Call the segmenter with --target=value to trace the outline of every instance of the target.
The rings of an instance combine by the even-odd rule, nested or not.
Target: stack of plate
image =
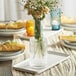
[[[76,24],[62,24],[62,27],[67,30],[72,31],[74,31],[75,33],[76,29]]]
[[[76,49],[76,42],[71,42],[66,40],[62,40],[61,43],[63,45],[69,48]]]
[[[60,35],[59,37],[61,41],[61,44],[67,47],[71,48],[76,49],[76,35]]]

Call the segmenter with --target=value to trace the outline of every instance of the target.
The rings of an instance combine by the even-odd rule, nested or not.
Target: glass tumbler
[[[60,29],[61,21],[61,9],[59,8],[55,8],[51,11],[50,16],[51,14],[51,22],[52,30],[59,30]]]

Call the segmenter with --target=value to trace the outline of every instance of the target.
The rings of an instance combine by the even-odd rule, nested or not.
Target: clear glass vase
[[[47,63],[47,42],[45,38],[43,37],[41,25],[41,20],[39,20],[35,19],[35,31],[34,29],[35,33],[34,38],[33,36],[30,40],[30,57],[31,61],[30,59],[30,65],[34,67],[39,67],[37,68],[44,67]]]

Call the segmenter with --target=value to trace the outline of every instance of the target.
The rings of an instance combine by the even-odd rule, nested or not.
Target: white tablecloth
[[[39,75],[35,75],[31,74],[24,72],[26,73],[18,71],[17,71],[13,69],[12,73],[13,71],[13,76],[76,76],[76,68],[75,70],[76,64],[76,50],[71,49],[63,46],[62,44],[61,46],[59,39],[57,37],[53,37],[53,39],[51,36],[51,43],[55,45],[49,45],[49,47],[48,48],[52,51],[54,51],[67,54],[71,56],[70,57],[68,60],[61,63],[51,68]],[[25,42],[25,46],[27,44],[25,52],[25,54],[19,57],[14,60],[13,61],[13,65],[17,63],[22,61],[28,57],[29,57],[28,53],[30,52],[28,52],[29,48],[29,43],[27,41],[23,41]],[[63,34],[67,34],[68,33],[69,35],[69,32],[65,31],[67,32],[62,31],[61,33]]]

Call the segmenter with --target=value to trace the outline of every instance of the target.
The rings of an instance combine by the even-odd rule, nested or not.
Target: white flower
[[[28,11],[28,15],[32,15],[34,17],[39,18],[43,18],[43,16],[49,12],[54,6],[56,4],[57,0],[27,0],[24,6],[24,9],[25,7]]]

